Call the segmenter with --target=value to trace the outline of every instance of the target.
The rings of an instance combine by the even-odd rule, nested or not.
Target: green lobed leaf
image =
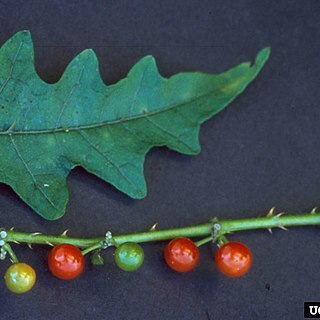
[[[200,125],[228,105],[236,96],[240,94],[257,75],[269,57],[270,50],[266,48],[259,53],[254,64],[246,62],[218,75],[197,72],[179,73],[167,79],[160,75],[153,57],[147,56],[137,62],[124,79],[115,84],[106,86],[100,77],[97,58],[92,50],[85,50],[71,61],[60,80],[54,84],[45,83],[35,71],[33,45],[29,32],[23,31],[13,36],[0,49],[0,181],[7,184],[31,207],[44,218],[51,220],[57,219],[64,214],[69,195],[66,180],[69,173],[75,166],[80,166],[112,184],[118,189],[133,198],[139,199],[146,196],[146,184],[143,171],[144,160],[147,153],[153,146],[165,146],[180,153],[192,155],[199,153],[200,147],[198,138]]]

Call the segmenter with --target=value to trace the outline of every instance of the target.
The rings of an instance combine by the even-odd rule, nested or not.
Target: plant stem
[[[101,241],[99,242],[94,245],[87,248],[82,251],[82,254],[83,256],[97,249],[101,249],[103,245],[103,242]]]
[[[196,246],[199,247],[209,242],[213,241],[213,237],[212,236],[208,236],[210,237],[207,237],[196,242],[195,243]]]
[[[220,247],[225,244],[229,242],[228,241],[224,235],[222,235],[217,239],[218,247]]]
[[[212,229],[214,224],[218,224],[220,228],[216,236],[219,237],[231,232],[265,228],[270,229],[278,227],[281,228],[295,226],[320,225],[320,214],[312,212],[303,214],[286,216],[274,215],[269,215],[265,217],[250,218],[214,221],[204,224],[186,227],[163,230],[152,231],[113,236],[111,240],[111,245],[117,246],[125,242],[135,242],[139,243],[146,242],[159,241],[171,239],[178,237],[206,237],[206,242],[210,241],[208,236],[212,235]],[[101,247],[105,237],[89,238],[74,238],[63,235],[57,236],[35,233],[17,232],[12,230],[7,232],[6,242],[15,242],[35,244],[51,244],[55,245],[63,243],[69,243],[81,248],[88,248],[93,247],[93,249],[83,251],[86,253]],[[198,245],[202,243],[205,239],[198,241]]]
[[[13,263],[18,263],[19,261],[17,257],[11,247],[7,242],[3,247],[9,254]]]

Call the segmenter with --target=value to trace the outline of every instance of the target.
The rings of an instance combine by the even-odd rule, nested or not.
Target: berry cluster
[[[85,260],[83,252],[76,246],[69,244],[61,244],[53,247],[49,254],[48,261],[49,268],[52,274],[58,278],[64,280],[70,280],[79,276],[83,271],[85,267]],[[247,273],[251,266],[252,262],[252,253],[245,245],[239,242],[226,242],[221,245],[218,250],[215,257],[215,262],[218,270],[227,276],[234,277],[240,277]],[[164,255],[167,265],[176,272],[187,272],[192,270],[198,265],[200,254],[197,245],[191,239],[179,237],[174,239],[169,242],[165,249]],[[5,281],[8,289],[15,293],[24,293],[30,290],[34,286],[36,279],[36,274],[33,268],[27,264],[19,262],[15,262],[7,270],[5,276]],[[118,246],[115,251],[115,262],[119,268],[125,271],[134,271],[141,267],[144,260],[144,252],[142,248],[138,243],[131,242],[127,242]]]
[[[92,252],[91,260],[94,265],[103,264],[103,260],[98,251],[112,246],[116,247],[114,256],[116,265],[124,271],[134,271],[142,266],[144,259],[144,253],[142,247],[137,243],[160,241],[167,239],[172,239],[165,248],[164,257],[167,264],[171,269],[177,272],[187,272],[193,270],[198,264],[200,255],[198,247],[207,243],[217,242],[219,248],[215,255],[215,263],[218,270],[225,275],[231,277],[241,277],[248,272],[252,264],[252,252],[242,243],[233,241],[229,242],[224,235],[240,231],[258,229],[267,229],[270,233],[273,228],[285,229],[290,226],[320,226],[320,214],[314,209],[310,212],[300,214],[284,216],[284,212],[274,215],[274,207],[265,216],[227,220],[220,220],[214,219],[207,223],[186,227],[162,230],[155,230],[155,224],[148,232],[133,233],[113,236],[109,230],[104,237],[92,238],[74,238],[67,236],[67,230],[57,236],[48,235],[37,232],[33,233],[21,232],[0,228],[0,260],[4,260],[9,255],[13,263],[8,269],[5,275],[6,284],[9,290],[16,293],[23,293],[29,291],[33,286],[36,280],[36,274],[32,267],[24,263],[19,262],[9,243],[18,243],[52,245],[53,247],[49,255],[48,262],[49,268],[52,274],[61,279],[66,280],[74,279],[82,273],[85,267],[85,255]],[[205,237],[195,243],[189,238]],[[80,248],[85,248],[81,252]]]

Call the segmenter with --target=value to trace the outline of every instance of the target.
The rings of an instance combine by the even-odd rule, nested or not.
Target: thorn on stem
[[[61,236],[66,237],[69,230],[70,229],[65,229],[67,230],[64,230],[62,234],[61,235]]]
[[[152,227],[148,230],[151,231],[156,231],[157,229],[156,230],[158,223],[153,224]]]
[[[272,235],[273,233],[271,228],[267,228],[268,232]]]
[[[272,207],[269,211],[267,215],[267,217],[273,217],[274,215],[275,207]]]
[[[31,249],[33,249],[32,244],[28,243],[27,242],[27,246]]]
[[[317,207],[314,207],[310,213],[311,214],[316,214],[317,212],[316,213]]]
[[[289,231],[287,228],[281,225],[278,226],[278,227],[283,230],[285,231]]]

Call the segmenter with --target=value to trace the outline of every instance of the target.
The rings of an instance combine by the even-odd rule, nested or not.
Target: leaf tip
[[[70,65],[79,63],[82,65],[88,64],[97,65],[98,63],[98,59],[93,49],[86,49],[81,52],[71,61]]]
[[[265,48],[258,52],[255,62],[257,63],[255,64],[262,67],[269,58],[271,53],[271,47],[265,47]]]
[[[11,39],[24,38],[25,42],[26,40],[28,41],[32,41],[31,36],[31,32],[28,30],[24,30],[20,31],[14,34],[12,38],[9,39],[9,42]]]
[[[90,48],[83,50],[80,54],[80,55],[84,55],[84,56],[97,58],[96,54],[94,50]]]
[[[26,30],[22,30],[19,32],[17,33],[20,33],[26,36],[30,36],[31,34],[31,32],[30,31],[25,29]]]
[[[133,193],[135,194],[132,194],[132,198],[140,200],[141,199],[145,198],[147,195],[147,190],[146,185],[142,186],[140,187],[142,188],[136,189],[137,190]]]
[[[194,147],[194,151],[193,155],[199,155],[201,152],[201,146],[199,142],[195,148]]]
[[[128,74],[128,76],[133,75],[137,72],[139,73],[146,72],[141,70],[144,70],[149,69],[149,68],[157,73],[159,73],[157,65],[155,58],[151,55],[147,55],[143,57],[142,57],[131,69]]]
[[[141,191],[137,191],[133,196],[134,199],[140,200],[146,197],[147,195],[147,191],[145,190],[139,190]]]
[[[145,56],[140,60],[143,60],[149,62],[155,63],[156,61],[153,55],[150,54]]]

